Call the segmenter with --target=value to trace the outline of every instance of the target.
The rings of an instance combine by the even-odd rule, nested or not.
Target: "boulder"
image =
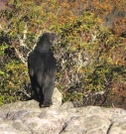
[[[62,105],[49,107],[45,108],[39,108],[39,104],[37,101],[33,100],[28,100],[30,101],[22,101],[4,105],[0,107],[0,134],[121,134],[126,134],[126,110],[125,110],[118,108],[108,108],[93,106],[74,108],[72,103],[71,102],[67,102]]]

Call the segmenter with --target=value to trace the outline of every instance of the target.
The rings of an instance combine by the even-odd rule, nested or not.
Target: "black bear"
[[[28,61],[28,66],[30,78],[32,86],[32,90],[34,91],[36,99],[38,99],[40,107],[49,107],[51,104],[52,106],[52,99],[51,99],[53,92],[54,86],[54,82],[56,66],[56,60],[53,55],[53,54],[50,49],[50,48],[54,42],[54,41],[58,41],[60,40],[54,33],[50,32],[46,32],[40,37],[39,41],[36,46],[34,50],[29,54]]]

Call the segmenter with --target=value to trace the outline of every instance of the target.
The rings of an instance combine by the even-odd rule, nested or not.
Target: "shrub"
[[[99,2],[82,0],[73,2],[55,1],[46,0],[42,2],[38,0],[36,1],[24,1],[19,0],[15,1],[7,1],[6,6],[6,10],[1,10],[1,36],[0,49],[2,50],[0,54],[2,58],[1,57],[1,62],[3,66],[1,69],[0,74],[2,80],[1,83],[1,93],[0,100],[1,104],[24,99],[30,95],[29,78],[27,71],[27,58],[29,53],[34,47],[36,43],[38,38],[45,30],[49,30],[58,34],[62,38],[62,43],[56,46],[51,47],[54,51],[57,62],[56,87],[63,93],[64,97],[63,101],[69,101],[69,100],[81,102],[81,103],[76,105],[96,105],[97,100],[101,100],[99,102],[101,106],[106,100],[109,92],[115,90],[115,82],[119,84],[124,81],[125,67],[125,51],[126,49],[124,45],[126,40],[122,35],[123,29],[121,33],[118,29],[121,27],[115,22],[115,27],[108,28],[103,25],[105,16],[112,11],[114,7],[111,2],[107,3],[109,1]],[[124,18],[120,18],[120,23],[124,22]],[[122,5],[118,5],[118,10],[124,4],[122,1]],[[105,96],[102,98],[98,98],[99,95]],[[117,5],[116,1],[114,5]]]

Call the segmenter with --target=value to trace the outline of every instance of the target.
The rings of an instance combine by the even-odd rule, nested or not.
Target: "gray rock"
[[[117,108],[108,108],[93,106],[82,107],[78,108],[74,108],[71,102],[67,102],[62,105],[56,105],[56,107],[43,108],[39,108],[38,104],[39,103],[34,100],[30,100],[30,101],[17,102],[9,104],[3,105],[5,106],[0,107],[0,134],[126,134],[126,110],[121,109]]]
[[[62,95],[58,89],[56,88],[54,88],[54,93],[53,91],[52,100],[53,104],[52,107],[54,108],[58,108],[61,104],[62,106]]]

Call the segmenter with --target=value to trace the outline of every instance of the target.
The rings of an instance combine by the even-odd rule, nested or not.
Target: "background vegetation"
[[[126,108],[126,24],[126,4],[124,0],[84,0],[35,0],[37,1],[31,0],[7,0],[4,8],[0,10],[0,105],[20,100],[24,100],[31,96],[31,89],[27,66],[27,59],[29,52],[33,50],[37,42],[38,37],[42,35],[44,31],[48,30],[54,32],[62,39],[62,43],[52,47],[52,51],[53,51],[57,60],[57,69],[55,86],[62,92],[64,96],[63,101],[73,101],[75,106],[98,105],[110,107],[113,106]]]

